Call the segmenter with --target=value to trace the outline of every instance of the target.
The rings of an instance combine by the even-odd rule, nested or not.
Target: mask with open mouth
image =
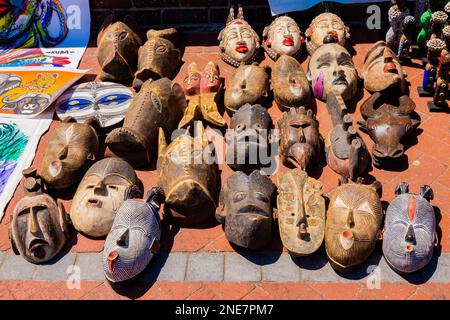
[[[259,169],[265,165],[270,163],[269,146],[271,142],[271,134],[270,130],[273,126],[272,120],[266,109],[259,105],[254,105],[246,104],[237,111],[233,116],[231,120],[230,127],[226,134],[226,141],[227,145],[226,160],[227,164],[234,170],[240,170],[249,173],[256,169]]]
[[[61,250],[69,238],[69,232],[65,210],[60,200],[55,201],[54,199],[44,192],[43,180],[37,174],[36,170],[32,167],[23,171],[25,179],[24,184],[24,196],[16,205],[13,211],[12,218],[9,229],[9,236],[14,252],[20,255],[29,262],[39,264],[50,260]]]
[[[332,267],[341,272],[348,272],[361,264],[370,256],[374,249],[376,242],[381,236],[381,231],[383,215],[382,206],[379,195],[376,192],[381,190],[381,184],[377,181],[370,185],[364,185],[360,182],[356,183],[349,183],[341,185],[335,190],[331,197],[326,217],[325,232],[325,247],[328,258]]]
[[[249,175],[239,171],[234,173],[225,183],[222,188],[220,195],[220,206],[216,213],[216,219],[225,225],[224,229],[228,241],[244,248],[253,249],[262,248],[270,242],[273,219],[272,213],[276,188],[268,176],[262,174],[255,170]]]
[[[434,249],[438,242],[436,231],[436,220],[434,210],[429,201],[433,199],[433,191],[430,187],[425,185],[420,187],[420,194],[415,194],[409,193],[409,187],[407,183],[403,182],[397,186],[396,191],[397,197],[392,201],[387,209],[383,237],[383,243],[382,247],[384,256],[389,265],[395,270],[402,273],[411,273],[419,270],[423,268],[429,263],[432,258]]]
[[[311,100],[311,92],[309,83],[300,63],[292,57],[283,54],[275,63],[271,76],[271,81],[273,89],[274,98],[278,106],[281,111],[289,111],[290,108],[296,108],[302,106],[307,107]]]
[[[86,173],[79,185],[73,199],[70,214],[72,222],[76,230],[92,237],[103,237],[107,235],[110,230],[114,220],[116,212],[124,201],[129,198],[140,198],[142,193],[138,179],[132,167],[126,162],[117,158],[105,158],[95,163]]]
[[[249,64],[254,61],[258,52],[260,46],[259,42],[260,40],[257,34],[248,23],[248,22],[244,20],[244,16],[242,7],[239,7],[237,16],[235,17],[233,8],[230,9],[225,28],[219,34],[218,39],[220,42],[219,46],[221,58],[227,63],[236,67],[238,67],[242,64]]]
[[[97,39],[97,58],[102,70],[99,78],[103,81],[124,82],[132,79],[135,71],[138,59],[138,50],[141,43],[141,39],[133,29],[135,24],[134,20],[129,16],[125,17],[125,22],[113,22],[114,17],[110,15],[105,20]]]
[[[280,155],[284,164],[291,167],[293,166],[307,170],[311,169],[316,164],[320,161],[321,145],[321,140],[318,128],[319,124],[311,110],[306,111],[303,107],[297,109],[291,108],[289,112],[284,112],[281,119],[278,121],[278,125],[280,132]]]
[[[95,160],[99,147],[99,142],[97,134],[93,127],[89,124],[90,120],[85,123],[76,123],[73,118],[68,117],[59,124],[54,131],[54,135],[46,149],[39,170],[39,175],[44,179],[46,186],[52,189],[62,189],[67,188],[75,184],[80,180],[87,169]]]
[[[159,132],[158,155],[157,167],[158,184],[163,189],[165,196],[165,205],[164,212],[172,224],[183,226],[196,226],[208,221],[213,217],[216,206],[216,195],[219,176],[218,167],[213,154],[213,145],[207,139],[203,125],[201,121],[195,121],[195,137],[190,136],[188,129],[185,133],[177,136],[168,146],[164,133],[160,127]]]
[[[173,28],[169,28],[169,29],[157,30],[150,29],[147,33],[147,41],[143,46],[139,48],[137,72],[135,74],[135,78],[133,82],[133,88],[137,91],[139,91],[145,81],[149,79],[157,80],[165,77],[172,78],[177,70],[181,60],[181,52],[175,46],[178,36],[178,31]]]
[[[314,19],[305,33],[306,41],[306,46],[308,51],[311,56],[316,49],[326,42],[323,41],[331,34],[333,34],[336,41],[334,41],[342,46],[345,46],[348,39],[350,38],[349,29],[344,23],[337,15],[330,13],[323,13],[314,18]]]
[[[145,269],[150,262],[154,255],[158,253],[160,247],[161,229],[161,224],[158,211],[164,199],[159,188],[152,188],[148,193],[145,200],[137,199],[130,199],[125,201],[118,210],[111,229],[106,239],[103,254],[103,268],[107,281],[114,287],[120,287],[125,285],[136,279]]]
[[[406,86],[405,76],[403,69],[399,60],[395,54],[387,45],[384,41],[378,41],[369,51],[366,56],[365,59],[361,78],[364,79],[364,88],[370,92],[384,91],[385,89],[394,87],[399,88],[401,92],[404,92]]]
[[[345,102],[351,99],[355,96],[357,90],[358,78],[358,74],[351,57],[347,50],[337,43],[326,43],[319,47],[311,56],[308,68],[308,76],[312,84],[313,93],[317,99],[326,100],[329,93],[332,92],[337,96],[342,96]]]
[[[301,54],[302,37],[300,29],[295,20],[287,16],[280,16],[273,21],[270,25],[264,28],[263,35],[263,41],[262,45],[266,52],[272,60],[277,60],[280,56],[284,54],[295,58],[299,58]]]
[[[251,65],[241,65],[231,77],[227,84],[224,97],[224,105],[230,115],[231,115],[242,106],[246,104],[262,104],[267,97],[269,90],[269,75],[268,73],[270,68],[266,66],[260,68],[256,63]]]

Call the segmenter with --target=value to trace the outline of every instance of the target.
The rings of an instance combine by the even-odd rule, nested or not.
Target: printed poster
[[[48,129],[51,123],[53,116],[53,111],[48,110],[36,118],[32,119],[7,119],[0,116],[0,210],[0,222],[3,216],[6,206],[11,199],[22,177],[22,171],[27,168],[32,164],[39,141],[41,137]]]
[[[0,67],[15,67],[44,66],[77,68],[88,44],[90,32],[90,17],[89,0],[0,0]]]
[[[366,3],[383,2],[383,0],[336,0],[329,1],[317,0],[269,0],[269,5],[273,15],[277,15],[282,14],[289,12],[296,11],[300,11],[308,9],[320,3],[325,2],[335,2],[343,4],[362,3]],[[385,1],[391,1],[389,0],[384,0]]]
[[[71,86],[87,72],[87,70],[73,70],[66,68],[62,69],[30,68],[0,68],[0,117],[29,118],[34,117],[45,110],[67,89]]]

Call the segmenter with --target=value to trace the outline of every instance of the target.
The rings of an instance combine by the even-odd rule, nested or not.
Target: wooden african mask
[[[93,127],[88,124],[89,120],[85,123],[74,123],[72,118],[67,118],[57,126],[55,130],[54,135],[46,149],[39,170],[39,174],[44,180],[48,188],[55,189],[63,189],[71,186],[75,184],[80,180],[87,169],[96,160],[96,155],[99,149],[99,142],[97,134]]]
[[[381,237],[381,231],[383,215],[382,206],[377,190],[382,186],[377,181],[370,185],[364,185],[360,183],[349,183],[339,186],[334,192],[331,197],[326,217],[325,232],[325,247],[328,258],[332,267],[340,272],[348,272],[363,263],[371,254],[375,247],[377,239]]]
[[[233,8],[230,9],[225,28],[219,33],[218,40],[220,41],[219,46],[221,59],[227,63],[235,67],[238,67],[242,64],[249,64],[254,61],[258,53],[260,46],[260,38],[244,18],[243,9],[239,6],[237,16],[235,17]]]
[[[314,18],[309,27],[305,32],[306,42],[306,46],[308,51],[311,56],[317,48],[321,46],[326,38],[331,37],[335,39],[334,41],[342,46],[345,46],[348,39],[350,38],[349,29],[340,18],[336,15],[332,13],[323,13]]]
[[[420,195],[409,193],[409,187],[407,183],[403,182],[397,186],[396,191],[397,196],[390,204],[387,209],[383,237],[383,243],[382,247],[384,256],[389,265],[395,270],[401,273],[411,273],[419,270],[425,267],[432,259],[434,248],[438,243],[438,238],[436,232],[436,219],[434,210],[429,201],[433,199],[433,191],[428,185],[421,186]]]
[[[279,59],[275,63],[271,76],[271,81],[273,90],[274,98],[278,106],[281,111],[289,111],[290,108],[295,108],[309,105],[311,98],[311,92],[309,83],[300,63],[292,57],[285,55],[281,55]]]
[[[152,188],[148,193],[145,200],[139,199],[129,199],[124,201],[118,210],[111,229],[106,239],[102,258],[105,277],[113,287],[121,287],[136,279],[147,267],[154,255],[158,253],[160,247],[161,229],[161,224],[159,214],[160,205],[164,198],[157,188]]]
[[[193,138],[186,129],[186,134],[179,135],[168,146],[164,134],[161,128],[159,129],[158,158],[157,165],[158,185],[163,189],[165,196],[165,213],[169,218],[171,223],[181,226],[193,226],[201,224],[210,219],[214,214],[216,206],[216,196],[218,179],[220,179],[217,164],[212,157],[212,150],[213,144],[210,144],[205,134],[203,125],[199,120],[195,124],[195,135]]]
[[[220,195],[220,206],[216,213],[216,219],[224,225],[225,234],[229,242],[244,248],[251,249],[258,249],[267,245],[271,239],[271,232],[273,220],[273,210],[276,188],[268,176],[262,174],[256,170],[249,175],[242,172],[238,171],[229,177],[223,186]]]
[[[138,51],[142,42],[140,38],[126,23],[132,22],[128,15],[124,22],[117,22],[113,23],[113,15],[106,18],[97,39],[97,58],[102,70],[99,78],[103,81],[107,81],[120,82],[127,81],[133,78],[138,59]]]
[[[156,81],[149,80],[144,83],[141,90],[134,98],[128,110],[122,128],[117,128],[111,131],[106,138],[105,142],[114,154],[126,160],[135,167],[145,166],[149,164],[156,154],[157,150],[158,132],[158,128],[162,127],[166,135],[170,136],[177,127],[186,106],[186,99],[181,86],[177,83],[172,83],[167,77]]]
[[[63,247],[68,240],[70,234],[67,222],[67,217],[62,202],[58,199],[56,202],[52,197],[45,193],[42,179],[37,174],[36,169],[31,167],[23,171],[25,179],[23,186],[24,188],[24,196],[16,205],[13,211],[9,229],[9,236],[14,252],[20,255],[29,262],[37,264],[46,262],[53,258]]]
[[[281,240],[292,256],[302,256],[314,253],[321,245],[324,239],[325,227],[325,201],[322,195],[322,184],[318,180],[308,177],[307,173],[298,168],[279,175],[278,182],[278,195],[277,199],[278,217],[278,222]]]
[[[403,95],[398,98],[391,98],[385,97],[380,92],[376,92],[361,105],[361,113],[365,121],[359,121],[358,123],[364,131],[366,131],[375,143],[372,149],[373,163],[378,166],[387,166],[394,165],[404,156],[404,147],[401,141],[413,132],[415,128],[419,126],[420,120],[410,118],[416,106],[409,96]]]
[[[259,104],[263,103],[269,92],[269,74],[268,76],[269,67],[259,67],[256,63],[251,65],[244,65],[240,66],[227,82],[224,98],[224,103],[225,107],[229,113],[231,115],[242,106],[248,103],[251,104]]]
[[[177,70],[181,60],[181,55],[180,50],[176,49],[173,42],[177,35],[177,30],[173,28],[168,28],[170,29],[156,30],[151,29],[147,33],[147,41],[143,46],[139,48],[139,55],[137,71],[133,83],[133,88],[137,91],[139,91],[146,80],[151,79],[156,80],[162,78],[172,78]]]
[[[254,105],[246,104],[237,111],[231,119],[230,127],[226,134],[227,151],[226,152],[226,163],[234,170],[239,170],[248,173],[260,168],[267,164],[265,160],[270,160],[269,149],[269,145],[271,142],[271,135],[270,130],[273,126],[272,120],[267,110],[259,105]]]
[[[337,96],[342,96],[345,102],[351,99],[356,95],[358,80],[358,73],[353,63],[352,58],[346,49],[340,45],[335,43],[327,43],[318,48],[311,56],[309,62],[308,73],[312,86],[313,92],[315,97],[322,100],[326,100],[329,93],[332,92]]]
[[[378,41],[369,51],[366,55],[362,72],[362,79],[364,79],[364,88],[370,92],[384,91],[385,89],[394,87],[399,89],[403,93],[406,85],[405,82],[405,75],[399,60],[395,54],[387,45],[384,41]]]
[[[365,173],[370,163],[370,157],[366,145],[352,125],[352,119],[349,115],[345,115],[341,123],[335,125],[333,129],[330,131],[325,140],[325,147],[327,163],[330,168],[341,176],[349,178],[354,181]]]
[[[187,74],[184,80],[183,87],[188,101],[188,105],[185,111],[184,115],[179,124],[178,128],[185,128],[193,124],[194,121],[203,119],[213,125],[222,127],[227,124],[219,112],[218,104],[223,94],[223,86],[218,65],[210,60],[201,73],[198,69],[197,63],[193,62],[189,65]]]
[[[270,25],[264,28],[263,33],[263,41],[262,46],[272,60],[276,60],[283,54],[297,58],[301,57],[302,47],[302,35],[300,29],[295,20],[287,16],[280,16],[273,21]]]
[[[288,112],[284,112],[281,119],[278,121],[278,125],[280,132],[280,155],[283,162],[286,166],[302,168],[303,170],[307,170],[311,168],[320,161],[321,145],[321,139],[319,131],[319,124],[311,110],[306,111],[303,107],[297,109],[293,108]]]
[[[138,179],[132,167],[126,162],[117,158],[105,158],[93,164],[84,176],[78,187],[73,199],[70,214],[72,223],[76,230],[92,237],[105,237],[111,229],[117,211],[125,200],[129,198],[140,198],[142,195],[139,185]]]

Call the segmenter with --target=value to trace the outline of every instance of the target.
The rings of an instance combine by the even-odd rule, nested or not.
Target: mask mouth
[[[341,244],[344,249],[347,250],[351,248],[354,242],[354,236],[352,232],[348,230],[344,230],[346,231],[343,231],[339,238]]]
[[[248,52],[248,47],[246,43],[244,42],[242,43],[238,43],[238,44],[235,48],[236,51],[240,53],[244,53]]]
[[[53,161],[48,167],[49,172],[52,177],[56,177],[61,173],[62,169],[62,162],[58,160],[57,161]]]
[[[88,207],[92,207],[101,208],[102,206],[102,201],[98,199],[94,198],[89,198],[87,201],[87,205]]]
[[[414,252],[414,246],[411,244],[407,244],[405,247],[405,252],[410,254]]]
[[[283,45],[288,46],[294,46],[294,40],[292,36],[288,36],[284,38],[282,42]]]
[[[46,255],[44,247],[47,246],[48,246],[48,242],[46,240],[39,238],[35,238],[30,242],[29,246],[29,250],[32,254],[35,257],[39,259],[43,259],[45,256]]]
[[[332,83],[332,85],[343,85],[347,86],[348,84],[348,82],[345,76],[346,75],[340,75],[334,79]]]
[[[383,71],[386,73],[398,74],[398,71],[396,66],[394,62],[386,62],[384,66]]]
[[[242,214],[251,214],[256,217],[257,216],[266,217],[266,213],[262,209],[255,205],[249,204],[250,205],[246,205],[240,208],[237,213]]]

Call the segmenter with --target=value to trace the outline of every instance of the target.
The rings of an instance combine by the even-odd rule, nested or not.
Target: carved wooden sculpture
[[[299,169],[294,169],[286,173],[280,174],[278,180],[278,195],[277,200],[278,218],[278,222],[281,240],[291,255],[296,256],[302,256],[314,253],[321,245],[324,239],[325,227],[325,201],[322,195],[322,184],[318,180],[308,177],[307,173]]]
[[[295,108],[303,106],[308,107],[311,100],[311,92],[309,83],[300,63],[292,57],[283,54],[277,60],[271,74],[271,80],[274,98],[278,106],[281,111],[289,111],[290,108]]]
[[[386,42],[389,47],[394,50],[397,50],[400,42],[400,39],[403,33],[403,22],[406,17],[410,15],[409,8],[405,6],[405,0],[401,1],[397,1],[396,4],[392,5],[389,10],[388,13],[390,27],[386,35]]]
[[[426,48],[426,43],[430,38],[431,34],[432,22],[432,15],[436,12],[444,9],[444,5],[450,0],[429,0],[428,2],[429,6],[427,10],[421,15],[420,20],[420,24],[422,27],[417,37],[417,42],[420,48]]]
[[[308,51],[311,56],[316,49],[326,42],[323,41],[330,36],[336,39],[334,41],[342,46],[346,45],[347,41],[350,37],[349,29],[344,23],[341,18],[336,15],[332,13],[322,13],[313,19],[309,27],[305,32],[306,42],[306,46]]]
[[[358,74],[353,62],[351,56],[345,48],[336,43],[326,43],[315,50],[310,59],[308,69],[308,75],[312,85],[313,92],[315,97],[321,100],[326,100],[329,93],[332,92],[337,96],[342,96],[345,102],[351,99],[356,95],[358,80]]]
[[[272,120],[267,110],[259,105],[254,105],[246,104],[237,111],[232,117],[230,127],[226,134],[226,141],[227,145],[226,160],[227,164],[234,170],[240,170],[249,173],[256,169],[259,169],[270,162],[269,145],[271,142],[271,134],[270,130],[273,126]]]
[[[219,176],[218,167],[211,157],[211,146],[206,136],[202,123],[198,120],[195,124],[195,137],[191,137],[188,133],[181,135],[176,138],[168,145],[167,144],[163,130],[159,129],[158,161],[157,163],[158,185],[162,187],[165,195],[165,211],[171,223],[182,226],[193,226],[201,224],[205,222],[213,216],[216,208],[216,195]]]
[[[47,187],[53,189],[62,189],[67,188],[77,183],[82,177],[85,172],[95,160],[99,147],[99,142],[97,134],[93,127],[89,125],[90,121],[83,123],[77,123],[71,118],[67,118],[57,126],[52,139],[46,149],[40,166],[38,171],[40,176],[44,179]]]
[[[185,94],[188,101],[188,105],[178,126],[180,128],[185,128],[193,124],[194,121],[203,119],[213,125],[222,127],[227,124],[219,112],[218,105],[223,92],[223,86],[218,65],[210,60],[201,73],[198,69],[197,63],[193,62],[188,66],[188,73],[185,78],[183,85]]]
[[[135,24],[128,15],[124,22],[117,22],[113,23],[113,15],[106,17],[101,30],[98,35],[97,42],[97,57],[102,70],[99,78],[104,81],[122,82],[132,80],[135,71],[138,59],[138,51],[142,42],[139,36],[128,26]]]
[[[151,29],[147,33],[147,41],[143,46],[139,48],[138,71],[135,74],[135,78],[133,82],[133,88],[137,91],[139,91],[144,83],[149,79],[157,80],[163,78],[172,78],[175,74],[181,61],[181,53],[175,46],[173,42],[177,36],[177,30],[173,28],[169,28],[170,29],[156,30]]]
[[[301,56],[302,50],[302,34],[299,27],[295,21],[295,20],[287,16],[280,16],[273,21],[270,25],[264,28],[263,33],[263,39],[262,46],[272,60],[277,60],[282,55],[286,55],[291,56],[297,59]]]
[[[383,243],[382,247],[384,256],[389,265],[398,272],[403,273],[411,273],[419,270],[425,267],[432,259],[434,248],[438,243],[438,238],[436,232],[436,220],[434,210],[429,201],[433,199],[433,190],[427,185],[421,186],[420,195],[409,193],[409,185],[404,182],[397,186],[396,191],[397,197],[392,201],[387,209],[383,237]]]
[[[289,112],[284,112],[281,119],[278,122],[278,127],[280,131],[280,140],[279,153],[283,162],[286,166],[302,168],[304,170],[308,170],[320,161],[321,145],[321,139],[319,131],[319,124],[311,110],[306,111],[303,107],[296,109],[292,108]]]
[[[71,220],[76,230],[92,237],[105,237],[111,229],[117,211],[125,200],[129,198],[138,198],[142,197],[142,192],[140,188],[139,181],[132,167],[126,162],[117,158],[105,158],[95,163],[86,173],[79,185],[73,199],[70,214]]]
[[[393,51],[387,45],[384,41],[378,41],[368,52],[365,58],[361,78],[364,79],[364,88],[370,92],[377,92],[385,90],[389,88],[395,88],[397,92],[404,92],[406,87],[405,74],[399,60]]]
[[[396,164],[398,160],[402,158],[404,154],[404,146],[400,142],[415,130],[420,124],[420,120],[412,119],[411,116],[415,109],[415,103],[407,95],[403,95],[399,98],[389,99],[381,93],[377,92],[364,102],[361,107],[361,113],[365,121],[357,122],[369,135],[375,143],[372,149],[373,163],[378,166],[391,166]]]
[[[219,46],[221,59],[227,63],[235,67],[238,67],[242,64],[250,64],[254,62],[259,52],[260,44],[260,38],[244,18],[243,8],[239,6],[237,15],[235,18],[234,9],[231,7],[228,15],[225,28],[221,30],[218,39],[220,42]]]
[[[446,46],[442,51],[440,55],[437,70],[437,78],[432,102],[428,102],[428,107],[430,111],[443,111],[448,110],[447,98],[449,82],[450,64],[450,26],[446,26],[443,30],[443,37],[445,41]]]
[[[9,227],[9,236],[13,250],[16,254],[20,254],[23,258],[29,262],[38,264],[46,262],[53,258],[63,247],[68,240],[70,234],[64,207],[59,199],[56,202],[52,197],[45,193],[43,182],[41,178],[37,174],[36,170],[32,167],[22,171],[25,178],[24,185],[24,197],[20,199],[14,208],[11,221]]]
[[[399,42],[398,51],[397,49],[399,61],[403,64],[404,63],[409,63],[411,60],[410,53],[410,49],[413,42],[413,36],[415,33],[416,21],[413,16],[406,16],[403,21],[402,28],[403,32],[400,38]]]
[[[251,104],[262,104],[267,97],[269,90],[269,67],[259,67],[256,63],[251,65],[241,65],[227,82],[224,98],[224,103],[225,107],[229,113],[231,115],[242,106],[248,103]]]
[[[381,239],[381,231],[383,216],[382,205],[377,191],[381,186],[377,181],[370,185],[364,185],[360,183],[349,183],[341,185],[335,190],[330,199],[325,227],[325,247],[328,258],[332,267],[339,272],[346,272],[350,271],[365,261],[371,254],[375,247],[377,239]]]
[[[186,107],[186,99],[181,86],[177,83],[173,83],[167,78],[154,81],[150,80],[146,81],[141,90],[134,98],[132,103],[128,110],[122,127],[112,130],[108,135],[105,142],[111,150],[118,156],[125,159],[131,164],[136,167],[148,165],[157,153],[158,129],[160,126],[169,138],[175,129],[176,129]]]
[[[434,87],[436,82],[437,76],[437,70],[439,62],[439,59],[441,52],[445,47],[445,43],[442,39],[435,38],[427,41],[427,46],[428,50],[427,55],[427,59],[428,61],[425,67],[424,72],[422,83],[422,87],[419,87],[418,90],[419,96],[432,96],[434,91]]]
[[[273,220],[273,213],[274,197],[276,189],[271,180],[266,176],[255,170],[249,175],[239,171],[234,173],[225,183],[222,188],[220,195],[220,206],[216,213],[216,219],[224,225],[225,234],[229,242],[244,248],[251,249],[258,249],[263,247],[269,243],[271,239],[271,232]]]
[[[145,200],[139,199],[130,199],[125,201],[118,210],[111,229],[106,239],[102,258],[105,277],[113,287],[123,287],[139,277],[139,275],[143,273],[153,257],[160,250],[161,226],[160,218],[158,213],[161,203],[165,200],[159,188],[152,188],[148,193]]]
[[[432,14],[431,21],[431,31],[430,40],[436,38],[442,39],[442,31],[446,24],[448,19],[448,17],[446,13],[442,11],[437,11]]]

